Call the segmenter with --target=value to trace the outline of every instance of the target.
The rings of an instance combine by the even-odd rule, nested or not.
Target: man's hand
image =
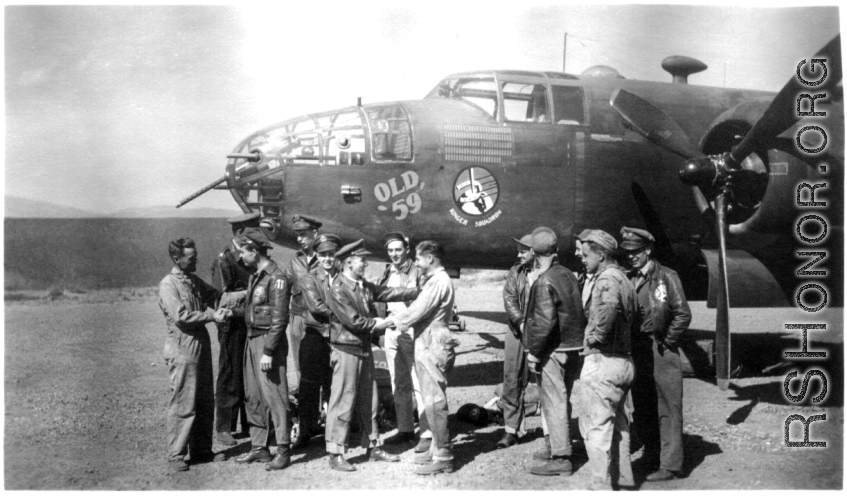
[[[541,374],[541,364],[539,359],[530,353],[527,356],[528,366],[531,373],[537,374]]]
[[[264,372],[270,371],[272,367],[272,363],[273,359],[271,356],[265,355],[263,354],[262,358],[260,360],[260,369]]]
[[[586,344],[590,346],[592,346],[598,343],[598,341],[596,337],[592,334],[593,335],[589,335],[586,339]]]
[[[375,318],[375,321],[374,330],[378,331],[382,331],[386,329],[391,326],[392,326],[393,322],[392,320],[379,318]]]

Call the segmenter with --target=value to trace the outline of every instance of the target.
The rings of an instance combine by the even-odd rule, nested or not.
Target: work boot
[[[535,466],[530,469],[530,473],[537,475],[548,476],[557,475],[572,476],[572,463],[565,457],[555,456],[549,461],[545,465]]]
[[[175,472],[188,471],[189,467],[187,463],[182,459],[168,460],[168,468],[170,472]]]
[[[245,463],[249,464],[257,461],[260,462],[269,462],[272,458],[270,453],[267,448],[263,447],[258,447],[254,446],[249,452],[235,458],[236,463]]]
[[[349,472],[356,471],[356,468],[352,465],[340,454],[330,454],[329,460],[329,464],[332,469],[340,471]]]
[[[276,453],[271,461],[265,465],[265,470],[269,471],[276,470],[280,470],[286,467],[290,464],[290,449],[288,445],[278,445]]]
[[[504,449],[514,445],[518,443],[518,439],[516,435],[507,431],[502,438],[495,444],[495,449]]]
[[[215,434],[216,439],[219,444],[231,446],[237,444],[236,440],[233,437],[230,432],[220,432],[220,431]]]
[[[537,451],[533,454],[533,458],[537,460],[551,460],[552,458],[550,442],[549,435],[544,436],[545,443],[545,447],[541,450]]]
[[[441,473],[452,473],[455,469],[453,460],[439,460],[416,468],[416,474],[421,475],[433,475]]]
[[[231,432],[232,416],[232,407],[215,407],[215,424],[216,438],[219,443],[225,445],[233,445],[237,444],[235,440],[230,433]]]
[[[663,469],[659,469],[659,470],[647,476],[645,480],[651,482],[664,481],[671,480],[677,478],[677,475],[673,472],[669,470]]]
[[[400,462],[400,457],[386,452],[380,448],[377,447],[372,449],[368,449],[367,453],[369,460],[374,461]]]
[[[429,450],[427,452],[415,454],[414,459],[414,463],[419,464],[428,464],[432,462],[432,454]]]
[[[432,442],[432,438],[421,438],[418,443],[414,449],[414,453],[423,453],[429,451]]]

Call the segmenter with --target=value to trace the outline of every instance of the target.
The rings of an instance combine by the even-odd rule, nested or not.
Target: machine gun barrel
[[[184,199],[176,205],[176,208],[179,208],[184,205],[205,193],[223,183],[226,181],[226,176],[214,181],[208,185],[189,196]]]

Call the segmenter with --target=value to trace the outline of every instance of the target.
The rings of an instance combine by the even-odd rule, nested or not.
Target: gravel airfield
[[[347,453],[359,471],[347,474],[330,470],[320,437],[304,451],[295,452],[289,469],[267,473],[261,465],[242,466],[231,460],[192,466],[189,472],[168,474],[165,459],[165,407],[170,393],[162,355],[165,327],[153,288],[131,290],[103,290],[48,299],[12,301],[7,292],[5,307],[5,489],[101,490],[270,489],[484,489],[537,490],[587,489],[589,482],[584,451],[575,456],[575,474],[570,477],[540,477],[529,474],[533,452],[543,446],[539,417],[527,418],[528,434],[521,443],[507,450],[490,451],[503,432],[500,426],[477,427],[451,417],[457,472],[427,477],[415,475],[412,445],[388,446],[388,451],[400,454],[401,463],[369,463],[361,447]],[[842,309],[827,309],[824,318],[831,323],[829,331],[810,333],[810,348],[833,351],[827,361],[800,363],[769,376],[760,375],[733,380],[732,389],[721,393],[712,380],[685,377],[685,466],[683,478],[663,483],[646,483],[637,452],[632,459],[641,490],[718,489],[842,489],[843,435]],[[458,306],[468,330],[456,334],[460,343],[447,394],[452,414],[464,403],[486,404],[502,379],[503,335],[507,331],[498,274],[480,273],[456,282]],[[821,316],[811,319],[794,309],[732,309],[731,320],[734,331],[748,339],[745,354],[767,342],[799,348],[799,335],[782,332],[783,323],[821,321]],[[818,407],[808,400],[821,389],[817,379],[809,384],[810,392],[801,407],[790,403],[783,396],[783,381],[788,370],[799,370],[801,376],[814,362],[828,370],[830,395]],[[826,421],[811,423],[811,440],[827,440],[826,449],[785,448],[783,442],[784,419],[795,412],[805,416],[826,413]],[[692,336],[707,337],[714,329],[714,314],[701,302],[693,302]],[[249,439],[241,438],[238,445],[225,450],[231,458],[249,449]],[[803,438],[799,421],[791,429],[792,441]],[[213,352],[217,356],[216,332],[211,324]]]

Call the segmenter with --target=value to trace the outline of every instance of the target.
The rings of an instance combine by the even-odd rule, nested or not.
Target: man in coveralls
[[[218,291],[195,275],[197,260],[197,253],[194,241],[190,238],[180,238],[169,242],[169,255],[173,263],[172,271],[163,278],[158,287],[159,304],[166,321],[167,335],[164,348],[164,358],[169,371],[170,388],[172,393],[167,412],[168,463],[170,471],[184,471],[189,469],[184,457],[190,453],[191,464],[224,460],[224,454],[212,454],[214,408],[213,373],[210,338],[205,324],[213,321],[223,321],[225,313],[221,310],[212,310],[219,296]]]

